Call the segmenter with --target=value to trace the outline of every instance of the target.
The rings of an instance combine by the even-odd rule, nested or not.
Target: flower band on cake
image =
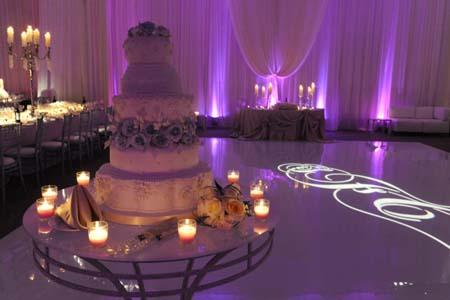
[[[133,149],[141,151],[145,151],[148,147],[165,148],[177,145],[192,145],[198,143],[198,138],[196,135],[196,124],[194,118],[185,118],[184,121],[162,122],[144,122],[134,118],[129,118],[114,123],[111,127],[112,134],[110,142],[119,150]]]

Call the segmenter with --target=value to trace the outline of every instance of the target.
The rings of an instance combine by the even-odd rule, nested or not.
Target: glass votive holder
[[[55,215],[55,202],[56,201],[45,198],[40,198],[36,200],[36,207],[39,218],[43,219],[47,219]]]
[[[264,186],[258,183],[255,183],[250,186],[250,198],[253,200],[261,199],[264,198]]]
[[[253,225],[253,230],[255,234],[261,235],[268,231],[268,227],[266,222],[262,222],[256,219]]]
[[[85,186],[89,185],[90,179],[90,172],[88,171],[80,171],[76,173],[76,177],[78,185]]]
[[[48,235],[52,232],[52,228],[47,220],[43,221],[42,219],[39,223],[38,228],[38,233],[43,236],[47,236]]]
[[[182,219],[178,220],[178,232],[179,238],[181,242],[187,244],[192,242],[195,238],[197,230],[197,224],[196,220],[192,219]]]
[[[55,185],[45,185],[41,187],[41,192],[42,198],[44,198],[48,200],[55,201],[57,200],[58,192],[58,187]]]
[[[105,221],[91,221],[93,222],[88,222],[87,226],[88,228],[88,235],[89,241],[93,246],[97,247],[101,247],[105,245],[108,238],[108,223]]]
[[[255,217],[262,220],[266,219],[268,217],[270,209],[270,201],[266,199],[259,199],[254,201],[254,209]]]
[[[237,183],[239,182],[239,178],[240,174],[239,171],[235,170],[229,170],[227,174],[227,177],[229,184]]]

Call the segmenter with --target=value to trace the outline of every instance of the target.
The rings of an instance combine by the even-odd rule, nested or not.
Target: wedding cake
[[[212,184],[212,175],[207,165],[199,160],[195,118],[193,107],[193,97],[183,94],[177,72],[171,64],[172,48],[169,31],[164,27],[147,22],[130,29],[124,45],[125,55],[128,62],[128,67],[121,81],[121,94],[113,98],[113,131],[110,141],[110,163],[104,165],[96,172],[95,183],[96,200],[101,205],[105,218],[115,222],[139,225],[155,223],[165,218],[190,214],[198,199],[202,188]]]

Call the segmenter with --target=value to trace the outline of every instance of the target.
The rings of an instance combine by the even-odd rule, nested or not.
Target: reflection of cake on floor
[[[167,217],[190,214],[198,199],[202,188],[212,184],[212,176],[208,166],[198,160],[198,139],[196,135],[195,117],[193,107],[193,98],[182,93],[177,73],[171,64],[171,46],[168,30],[161,26],[157,26],[147,22],[130,29],[124,46],[128,67],[121,81],[122,94],[114,97],[114,131],[111,139],[110,152],[110,163],[104,165],[97,171],[95,180],[96,200],[101,203],[106,219],[120,223],[135,224],[150,224]]]

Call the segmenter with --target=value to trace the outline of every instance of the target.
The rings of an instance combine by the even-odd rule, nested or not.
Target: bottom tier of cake
[[[199,198],[203,188],[211,185],[213,181],[212,173],[207,165],[203,163],[200,163],[193,168],[172,173],[158,173],[138,174],[121,170],[116,168],[109,164],[105,164],[97,171],[95,179],[95,195],[96,200],[101,206],[106,219],[115,222],[136,225],[144,225],[156,223],[167,217],[190,215]]]

